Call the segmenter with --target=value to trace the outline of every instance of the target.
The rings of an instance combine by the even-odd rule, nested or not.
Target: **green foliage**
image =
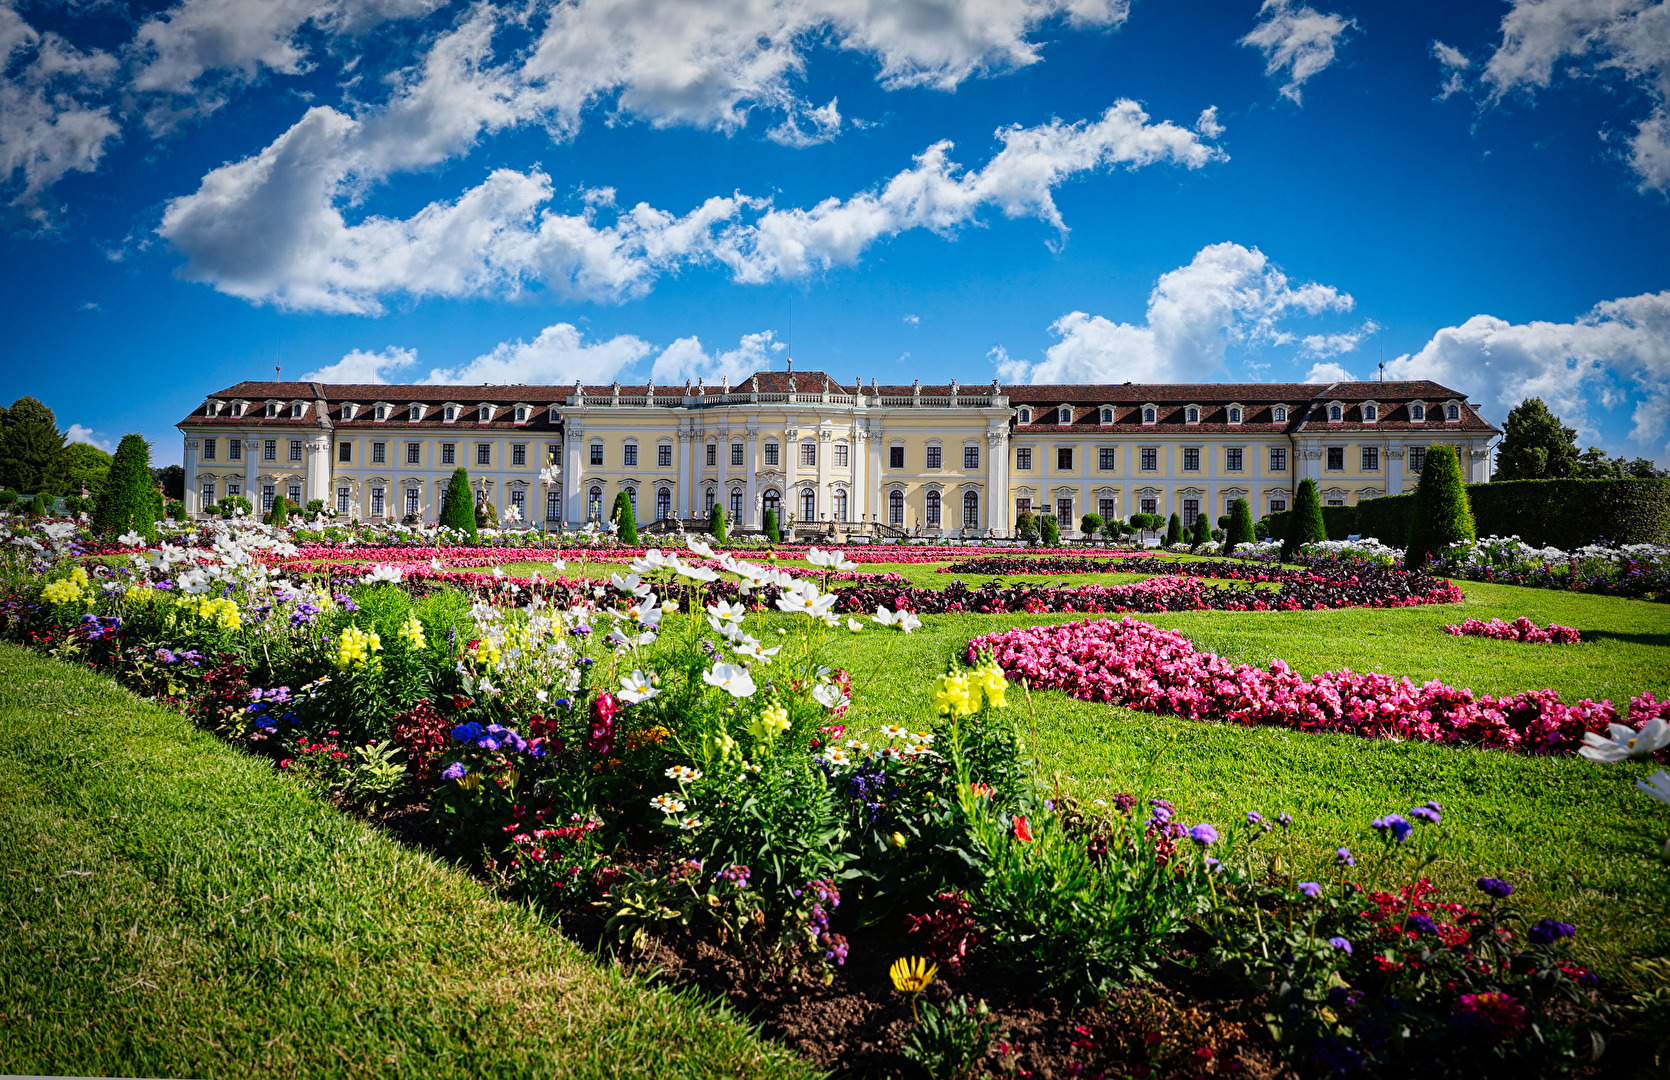
[[[1650,479],[1563,479],[1498,482],[1465,487],[1478,536],[1518,536],[1528,544],[1573,550],[1601,539],[1624,544],[1670,542],[1670,482]],[[1415,505],[1414,493],[1366,500],[1351,508],[1330,508],[1329,538],[1337,539],[1354,532],[1396,546],[1405,544],[1410,533]],[[1349,510],[1356,516],[1337,534],[1331,511]]]
[[[316,499],[308,501],[305,508],[306,515],[311,519],[323,513],[325,508],[324,500],[320,499]]]
[[[725,509],[716,500],[710,512],[710,530],[716,541],[722,544],[727,541]]]
[[[632,501],[627,492],[623,490],[617,494],[610,520],[617,526],[619,539],[626,545],[635,546],[638,542],[638,538]]]
[[[184,496],[185,470],[182,465],[168,465],[152,470],[153,485],[159,489],[166,499],[183,500]]]
[[[1175,512],[1170,515],[1164,540],[1164,544],[1169,547],[1181,543],[1184,535],[1184,526],[1180,514]]]
[[[1060,542],[1059,528],[1054,515],[1046,515],[1041,518],[1040,529],[1040,538],[1042,543],[1048,547],[1058,546]]]
[[[1232,503],[1229,523],[1226,531],[1225,550],[1229,551],[1241,544],[1251,543],[1255,541],[1254,528],[1250,505],[1245,498],[1237,498]]]
[[[222,516],[233,517],[235,511],[241,510],[246,517],[253,513],[253,506],[249,499],[241,495],[228,497],[223,497],[215,504],[213,509]]]
[[[129,433],[121,440],[101,490],[98,494],[92,522],[93,531],[109,536],[120,535],[132,531],[153,540],[155,536],[155,523],[160,516],[160,500],[151,482],[150,447],[140,434]]]
[[[184,521],[187,515],[183,502],[176,500],[170,500],[165,503],[164,512],[167,518],[177,521]],[[82,501],[78,498],[73,496],[66,499],[66,505],[73,497],[78,505]],[[73,512],[79,512],[79,506]]]
[[[1191,550],[1198,550],[1211,542],[1211,525],[1206,515],[1202,513],[1197,515],[1192,527],[1190,540]]]
[[[1017,518],[1015,524],[1016,537],[1028,543],[1035,543],[1039,536],[1039,530],[1037,518],[1029,511],[1023,511]]]
[[[1291,516],[1286,523],[1281,537],[1283,541],[1280,557],[1284,560],[1291,560],[1304,544],[1328,538],[1315,479],[1305,478],[1298,487]]]
[[[918,1024],[903,1038],[901,1051],[905,1057],[920,1066],[932,1080],[965,1080],[982,1072],[981,1063],[994,1039],[1003,1037],[984,999],[970,1004],[966,997],[959,996],[941,1005],[922,1003]]]
[[[275,526],[285,526],[288,522],[291,508],[285,495],[281,493],[275,497],[271,508],[264,519],[267,524]]]
[[[1433,555],[1455,545],[1470,543],[1476,539],[1475,524],[1455,449],[1444,445],[1434,445],[1428,449],[1422,473],[1415,494],[1415,505],[1405,560],[1406,569],[1419,569]]]
[[[1578,455],[1575,477],[1581,479],[1659,479],[1670,478],[1670,470],[1661,469],[1651,461],[1643,458],[1628,460],[1621,456],[1611,457],[1602,449],[1591,446]]]
[[[438,523],[442,527],[450,528],[464,534],[473,541],[477,536],[477,522],[473,496],[470,489],[467,470],[459,466],[454,472],[443,497]]]
[[[490,499],[483,498],[476,503],[474,509],[474,519],[478,528],[497,528],[499,523],[496,509]]]
[[[0,427],[0,484],[25,491],[59,495],[67,493],[69,476],[68,461],[64,456],[65,444],[63,434],[57,429],[55,417],[50,409],[33,397],[25,397],[17,400],[6,412]]]
[[[84,492],[89,495],[96,493],[103,483],[112,462],[112,455],[90,444],[75,442],[67,445],[63,450],[62,461],[67,474],[67,490],[78,495]]]
[[[347,781],[346,792],[355,805],[367,812],[374,813],[390,804],[405,789],[407,769],[405,765],[395,760],[402,752],[391,742],[373,742],[356,748],[353,752],[354,761]]]
[[[781,537],[777,517],[774,509],[768,508],[764,512],[763,525],[765,536],[773,543],[780,543]]]
[[[1104,524],[1102,517],[1098,513],[1092,512],[1084,515],[1080,521],[1080,530],[1088,537],[1094,537]]]
[[[29,516],[39,518],[46,516],[49,510],[48,501],[46,495],[42,493],[36,493],[29,503]]]
[[[1116,518],[1110,518],[1102,524],[1102,533],[1107,539],[1115,541],[1127,533],[1130,527]]]
[[[1494,479],[1499,481],[1574,477],[1578,468],[1577,431],[1563,425],[1542,400],[1534,397],[1523,401],[1510,412],[1505,423],[1503,439],[1498,447]]]

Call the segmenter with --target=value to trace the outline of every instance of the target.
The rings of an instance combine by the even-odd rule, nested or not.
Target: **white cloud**
[[[1343,353],[1354,351],[1364,338],[1377,332],[1380,328],[1378,324],[1372,320],[1368,320],[1357,330],[1328,334],[1318,334],[1306,335],[1300,339],[1301,353],[1305,357],[1325,358]]]
[[[1049,329],[1060,338],[1037,365],[1015,360],[1000,347],[991,354],[1004,381],[1041,383],[1172,382],[1204,380],[1223,369],[1227,343],[1286,342],[1292,338],[1278,329],[1278,321],[1294,313],[1314,315],[1353,308],[1353,299],[1330,286],[1312,283],[1295,286],[1258,250],[1227,242],[1204,247],[1188,265],[1162,274],[1149,297],[1145,324],[1118,323],[1077,310],[1061,317]]]
[[[1308,80],[1334,63],[1337,46],[1346,33],[1358,26],[1355,20],[1321,12],[1302,4],[1295,5],[1293,0],[1264,0],[1259,12],[1260,22],[1241,40],[1241,44],[1260,49],[1266,60],[1265,74],[1274,77],[1286,69],[1288,82],[1279,91],[1296,104],[1301,103],[1301,87]]]
[[[1307,373],[1303,381],[1310,384],[1330,384],[1340,382],[1356,381],[1355,376],[1341,365],[1331,362],[1320,362],[1313,365]]]
[[[99,438],[94,430],[77,423],[72,423],[65,434],[67,443],[84,443],[108,452],[114,452],[115,445],[112,439],[106,438]]]
[[[786,344],[776,340],[772,330],[742,336],[736,349],[707,354],[695,336],[677,339],[657,357],[650,376],[659,384],[670,384],[701,378],[712,384],[721,382],[727,376],[734,384],[757,371],[768,370],[771,357],[786,350]]]
[[[1526,397],[1537,396],[1587,439],[1597,439],[1598,418],[1590,408],[1613,409],[1634,397],[1632,439],[1662,459],[1667,456],[1665,416],[1670,416],[1670,290],[1603,302],[1570,323],[1535,321],[1518,325],[1487,315],[1476,315],[1460,325],[1439,330],[1421,350],[1386,363],[1387,378],[1428,378],[1465,390],[1484,405],[1486,415],[1500,424],[1510,409]]]
[[[1119,101],[1094,122],[1004,128],[995,133],[1003,148],[979,170],[967,171],[950,159],[950,142],[935,143],[878,190],[822,201],[810,209],[773,209],[767,199],[716,195],[681,217],[640,203],[605,220],[614,192],[590,192],[582,212],[564,215],[547,207],[555,192],[547,174],[500,169],[453,201],[432,203],[408,219],[370,217],[350,225],[339,207],[389,171],[438,161],[479,127],[496,125],[511,107],[503,94],[483,89],[456,118],[452,134],[426,142],[401,135],[403,115],[424,111],[425,86],[471,69],[487,31],[470,40],[467,26],[455,35],[456,49],[432,51],[433,72],[407,90],[389,111],[371,120],[357,120],[328,107],[316,107],[259,154],[209,172],[197,192],[170,201],[158,231],[187,257],[184,274],[234,296],[300,310],[377,313],[385,296],[511,294],[535,284],[574,296],[611,300],[643,294],[659,275],[689,265],[720,263],[741,283],[765,282],[854,263],[874,241],[919,227],[948,235],[992,206],[1010,218],[1035,217],[1065,232],[1052,189],[1075,174],[1118,165],[1134,168],[1167,160],[1194,169],[1225,156],[1194,133],[1169,122],[1153,123],[1134,102]]]
[[[22,19],[9,0],[0,0],[0,186],[19,188],[11,203],[39,222],[48,218],[41,197],[69,171],[95,171],[108,143],[120,134],[107,106],[95,104],[88,95],[111,82],[118,66],[115,58],[100,50],[80,51],[55,33],[40,33]]]
[[[302,375],[302,380],[338,384],[380,384],[396,381],[389,375],[414,365],[417,360],[416,351],[389,345],[381,353],[371,353],[356,349],[347,354],[338,362]]]
[[[1196,121],[1195,130],[1203,137],[1209,139],[1215,139],[1226,130],[1217,117],[1217,106],[1210,106],[1202,111]]]
[[[1459,50],[1440,41],[1434,40],[1431,45],[1431,54],[1439,63],[1445,74],[1445,80],[1440,89],[1439,99],[1444,100],[1466,89],[1466,77],[1464,73],[1472,67],[1471,59]]]
[[[1629,161],[1639,178],[1641,190],[1670,191],[1670,116],[1665,113],[1670,97],[1670,3],[1665,0],[1515,0],[1501,23],[1501,42],[1483,66],[1481,77],[1493,101],[1519,90],[1528,93],[1549,88],[1557,71],[1580,77],[1613,72],[1647,91],[1654,106],[1630,142]]]
[[[456,369],[435,368],[420,381],[431,384],[566,384],[578,379],[587,383],[608,382],[652,351],[652,346],[633,335],[619,335],[604,341],[588,343],[576,327],[565,322],[546,327],[532,342],[503,342],[491,351]]]
[[[904,315],[902,322],[906,325],[912,327],[918,326],[920,322],[920,317],[913,313]]]

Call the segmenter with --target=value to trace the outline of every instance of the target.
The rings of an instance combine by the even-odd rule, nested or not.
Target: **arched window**
[[[834,520],[843,522],[847,520],[847,495],[845,491],[837,489],[834,493],[832,499]]]
[[[1101,424],[1111,424],[1113,421],[1113,410],[1109,408],[1105,408],[1101,410]]]
[[[1342,411],[1340,405],[1329,406],[1328,417],[1329,421],[1336,422],[1342,420]]]
[[[1377,421],[1377,406],[1371,404],[1364,407],[1364,418],[1368,421]]]
[[[658,489],[656,497],[656,520],[667,520],[671,515],[671,491],[665,487]]]
[[[776,489],[767,489],[764,493],[762,499],[762,506],[764,511],[769,511],[775,514],[780,522],[782,517],[780,495]]]
[[[816,516],[816,500],[815,491],[809,487],[801,491],[801,503],[800,520],[807,522],[815,520]]]
[[[633,487],[628,487],[624,489],[626,493],[633,512],[635,521],[638,516],[638,508],[636,502],[636,489]]]
[[[733,521],[739,522],[742,520],[743,506],[743,492],[741,488],[733,489],[730,496],[730,516]]]
[[[1230,424],[1237,424],[1241,423],[1241,408],[1231,408],[1228,412],[1228,419]]]
[[[1186,410],[1186,422],[1190,424],[1194,424],[1199,422],[1199,410],[1192,407]]]
[[[704,516],[711,517],[712,510],[715,504],[716,496],[714,489],[709,488],[704,490]]]
[[[595,518],[600,517],[603,492],[601,486],[591,486],[588,495],[588,517]]]
[[[1414,421],[1424,421],[1425,417],[1424,403],[1416,403],[1411,406],[1411,416]]]
[[[941,497],[939,492],[930,490],[926,496],[926,505],[927,525],[932,526],[938,526],[941,522]]]
[[[1448,421],[1455,421],[1459,420],[1459,406],[1452,404],[1447,406],[1446,415]]]
[[[1018,419],[1020,423],[1026,424],[1031,422],[1031,414],[1030,409],[1023,408],[1019,410]]]
[[[1273,410],[1273,420],[1276,422],[1286,422],[1287,418],[1287,411],[1285,406],[1276,406]]]
[[[444,410],[444,421],[451,422],[456,419],[456,408],[453,406],[447,406]]]
[[[817,445],[815,441],[807,440],[801,443],[800,465],[806,467],[815,467],[817,463]]]
[[[411,421],[416,422],[421,420],[423,411],[421,406],[415,404],[410,407],[410,413],[409,417]]]
[[[968,529],[978,528],[979,497],[975,491],[965,491],[963,498],[963,528]]]
[[[492,418],[492,411],[490,406],[484,405],[480,407],[479,418],[480,422],[489,422]]]
[[[415,487],[409,487],[406,491],[406,515],[415,517],[419,514],[420,494],[420,489]]]
[[[1151,407],[1143,409],[1143,422],[1150,425],[1156,421],[1156,410]]]
[[[526,421],[527,417],[527,411],[525,407],[518,406],[515,413],[516,422],[520,423]]]
[[[895,526],[902,526],[904,522],[904,497],[901,491],[895,490],[889,494],[889,523]]]
[[[1071,424],[1073,417],[1072,410],[1066,406],[1059,409],[1058,418],[1058,423],[1063,424]]]

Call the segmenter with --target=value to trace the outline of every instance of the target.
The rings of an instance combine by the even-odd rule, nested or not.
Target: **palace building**
[[[264,511],[280,493],[299,506],[317,500],[344,518],[377,521],[433,522],[454,468],[466,467],[477,498],[537,526],[574,528],[608,513],[619,491],[629,494],[640,524],[705,523],[717,502],[734,530],[759,530],[767,508],[798,535],[1004,537],[1021,511],[1054,516],[1069,536],[1086,512],[1119,519],[1140,512],[1218,518],[1236,498],[1247,498],[1256,517],[1287,508],[1301,479],[1315,479],[1325,504],[1340,505],[1412,489],[1428,446],[1454,445],[1469,482],[1487,481],[1490,443],[1499,433],[1460,392],[1429,381],[1304,384],[882,385],[842,384],[822,372],[761,372],[735,385],[416,385],[243,382],[218,392],[177,425],[184,435],[187,506],[192,511],[239,494]]]

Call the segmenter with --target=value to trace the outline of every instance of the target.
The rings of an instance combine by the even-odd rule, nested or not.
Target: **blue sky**
[[[105,445],[134,429],[154,440],[159,461],[179,460],[175,422],[214,388],[273,372],[350,381],[588,382],[735,378],[785,359],[847,379],[985,382],[1287,380],[1388,376],[1433,377],[1467,391],[1498,423],[1519,398],[1540,393],[1589,443],[1670,463],[1670,8],[1665,0],[1524,0],[1499,4],[1062,0],[532,0],[181,0],[173,4],[0,0],[0,156],[3,397],[40,396],[79,437]]]

